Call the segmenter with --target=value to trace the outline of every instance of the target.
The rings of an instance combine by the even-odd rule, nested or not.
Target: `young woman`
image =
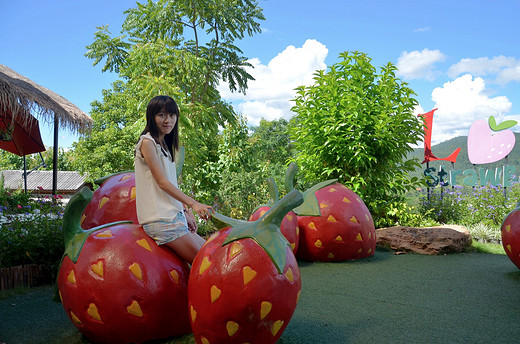
[[[195,220],[192,216],[187,215],[188,206],[203,219],[207,220],[212,211],[212,207],[200,203],[185,194],[178,188],[174,156],[174,152],[178,150],[178,126],[179,110],[177,105],[171,97],[165,96],[156,96],[148,103],[146,114],[146,126],[140,137],[135,149],[135,168],[137,216],[146,233],[160,245],[165,245],[172,249],[181,257],[189,263],[192,262],[200,248],[204,243],[204,239],[196,233],[197,226]]]

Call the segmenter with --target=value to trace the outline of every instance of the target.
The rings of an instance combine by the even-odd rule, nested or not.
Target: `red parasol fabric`
[[[18,155],[23,156],[44,151],[46,150],[41,137],[38,120],[33,116],[29,114],[22,116],[15,116],[14,121],[10,112],[6,111],[4,112],[0,112],[0,149],[2,149]]]

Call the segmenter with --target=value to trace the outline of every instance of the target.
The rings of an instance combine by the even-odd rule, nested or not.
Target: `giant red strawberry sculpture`
[[[110,175],[99,179],[94,182],[100,186],[94,193],[91,201],[84,210],[81,220],[82,227],[86,229],[91,228],[115,221],[127,220],[133,223],[138,224],[135,198],[136,194],[135,187],[135,175],[133,171],[127,171]]]
[[[289,322],[298,302],[301,286],[300,274],[297,262],[287,241],[278,228],[285,214],[296,205],[301,204],[302,198],[298,191],[292,191],[265,213],[259,220],[252,222],[234,220],[214,213],[214,218],[228,224],[225,228],[214,234],[204,245],[194,260],[189,280],[189,304],[192,329],[197,343],[256,343],[263,344],[276,343]]]
[[[189,333],[190,329],[187,300],[187,285],[189,270],[188,265],[169,249],[160,247],[146,235],[141,226],[125,222],[113,223],[83,231],[80,225],[80,215],[93,196],[89,188],[84,188],[69,201],[64,214],[63,227],[65,243],[65,253],[58,274],[57,285],[62,304],[68,317],[81,333],[94,342],[113,343],[140,343],[146,341]]]
[[[375,253],[376,243],[376,236],[375,227],[370,212],[359,196],[347,187],[333,180],[329,180],[315,185],[303,193],[304,203],[293,210],[298,216],[298,224],[300,231],[300,239],[297,257],[309,261],[335,261],[352,260],[371,256]],[[286,175],[286,188],[289,190],[293,189],[292,181],[297,168],[295,164],[291,164]]]
[[[280,230],[281,232],[289,242],[294,254],[296,254],[298,248],[299,240],[299,235],[298,220],[296,215],[293,211],[289,211],[284,217],[280,226]],[[274,178],[268,178],[266,182],[269,188],[270,198],[267,204],[257,207],[253,212],[248,221],[256,221],[268,211],[279,199],[279,193]]]
[[[520,269],[520,201],[513,211],[508,214],[503,222],[501,227],[501,231],[502,243],[507,255],[512,262]]]

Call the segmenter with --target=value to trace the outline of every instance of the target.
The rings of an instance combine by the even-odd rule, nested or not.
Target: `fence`
[[[0,291],[13,289],[20,286],[29,287],[41,286],[41,285],[53,283],[49,268],[43,265],[29,264],[31,265],[26,265],[4,268],[0,268]]]

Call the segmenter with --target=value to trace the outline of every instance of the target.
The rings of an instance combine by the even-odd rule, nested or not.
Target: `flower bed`
[[[63,237],[61,228],[62,222],[63,207],[59,198],[55,197],[31,198],[31,195],[26,195],[21,192],[10,193],[0,187],[0,265],[2,282],[5,288],[11,288],[18,285],[33,286],[43,282],[52,281],[55,277],[58,265],[63,253]]]

